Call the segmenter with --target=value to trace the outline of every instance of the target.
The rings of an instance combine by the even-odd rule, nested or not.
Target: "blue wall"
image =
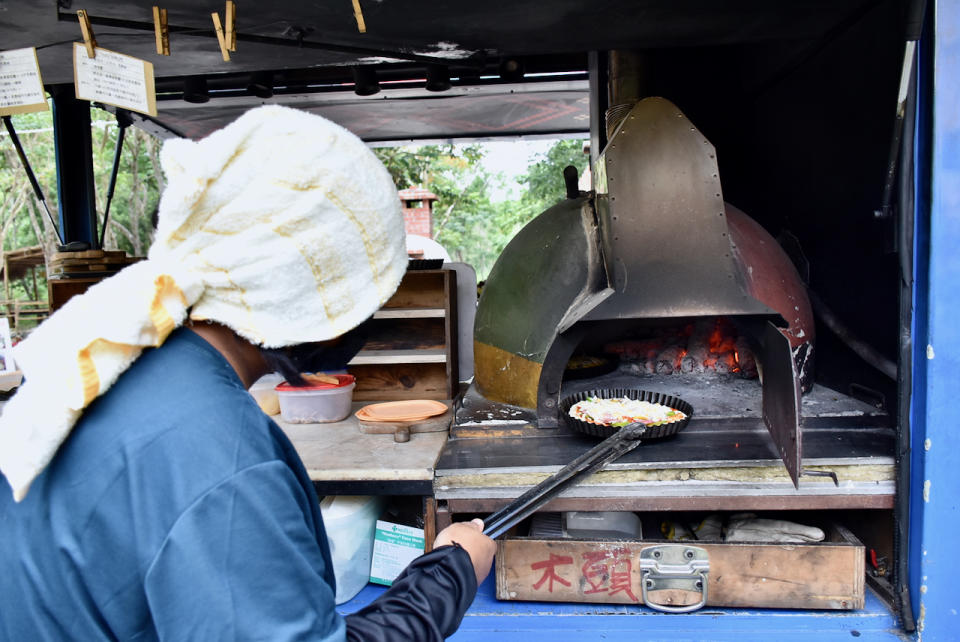
[[[917,180],[916,291],[913,335],[915,339],[911,489],[911,592],[921,640],[955,640],[960,638],[957,580],[960,575],[960,554],[956,545],[960,534],[960,483],[960,416],[957,403],[960,399],[960,1],[940,0],[927,8],[934,11],[935,38],[925,39],[922,59],[920,121],[917,142]]]

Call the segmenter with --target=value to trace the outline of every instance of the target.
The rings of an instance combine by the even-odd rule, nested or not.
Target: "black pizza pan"
[[[694,411],[692,406],[681,398],[663,393],[630,388],[613,388],[607,389],[584,391],[566,397],[561,401],[560,410],[568,426],[579,432],[596,437],[606,438],[617,432],[621,427],[595,424],[579,420],[569,415],[569,410],[574,404],[592,397],[605,399],[626,397],[631,399],[660,404],[683,412],[687,417],[678,421],[651,424],[641,438],[643,440],[664,438],[674,435],[685,427],[689,423]]]

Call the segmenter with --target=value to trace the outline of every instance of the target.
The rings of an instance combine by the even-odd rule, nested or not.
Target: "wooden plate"
[[[358,410],[355,414],[358,418],[367,421],[380,421],[384,422],[397,421],[416,421],[442,414],[448,410],[448,406],[441,402],[433,400],[405,400],[401,401],[389,402],[368,405]]]

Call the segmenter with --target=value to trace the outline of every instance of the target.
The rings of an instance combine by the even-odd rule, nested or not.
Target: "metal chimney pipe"
[[[648,55],[639,51],[621,50],[615,50],[608,53],[608,67],[609,71],[608,90],[608,101],[609,107],[605,115],[605,123],[608,140],[612,137],[613,133],[632,108],[647,92],[650,65]]]

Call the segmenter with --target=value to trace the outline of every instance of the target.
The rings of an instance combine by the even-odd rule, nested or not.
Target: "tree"
[[[518,178],[517,182],[528,187],[520,199],[524,206],[543,211],[564,198],[566,192],[562,169],[570,165],[575,166],[580,176],[589,164],[589,156],[584,153],[584,141],[578,139],[558,140],[545,154],[540,155],[530,167],[528,173]]]
[[[487,265],[492,266],[495,255],[488,237],[490,232],[488,223],[496,209],[489,196],[490,188],[502,178],[487,171],[481,163],[484,152],[481,144],[457,145],[448,144],[413,147],[376,148],[374,151],[390,172],[399,190],[419,186],[429,190],[438,197],[433,206],[433,238],[446,248],[454,260],[470,263],[480,273]]]
[[[453,259],[472,264],[480,280],[484,279],[505,246],[520,228],[541,212],[564,198],[565,190],[562,174],[564,166],[572,164],[582,172],[588,162],[581,140],[560,140],[533,162],[527,174],[515,179],[526,188],[519,200],[495,202],[490,199],[491,190],[505,179],[501,174],[488,171],[481,162],[485,153],[483,144],[378,148],[374,151],[390,172],[399,190],[416,186],[424,187],[438,196],[434,206],[433,237],[447,249]]]
[[[159,167],[160,141],[140,129],[127,128],[107,234],[104,240],[104,249],[121,249],[133,255],[143,255],[152,240],[153,228],[150,215],[157,202],[161,186]],[[4,251],[41,245],[47,258],[56,250],[59,240],[57,233],[42,205],[35,195],[25,170],[6,131],[0,133],[0,246]],[[52,215],[58,219],[58,199],[53,132],[51,112],[16,115],[12,120]],[[98,220],[102,224],[118,129],[114,115],[94,107],[91,111],[92,131],[92,151]],[[37,293],[28,292],[23,284],[14,283],[12,297],[20,299],[33,299],[39,294],[45,298],[46,284],[42,278]]]
[[[0,139],[4,141],[0,163],[0,183],[4,196],[0,211],[3,234],[1,240],[3,250],[42,245],[48,253],[54,251],[58,240],[57,234],[42,205],[35,196],[28,178],[12,142],[5,131]],[[25,152],[45,197],[46,203],[55,216],[57,198],[54,154],[52,140],[52,126],[49,112],[18,115],[12,119]]]

